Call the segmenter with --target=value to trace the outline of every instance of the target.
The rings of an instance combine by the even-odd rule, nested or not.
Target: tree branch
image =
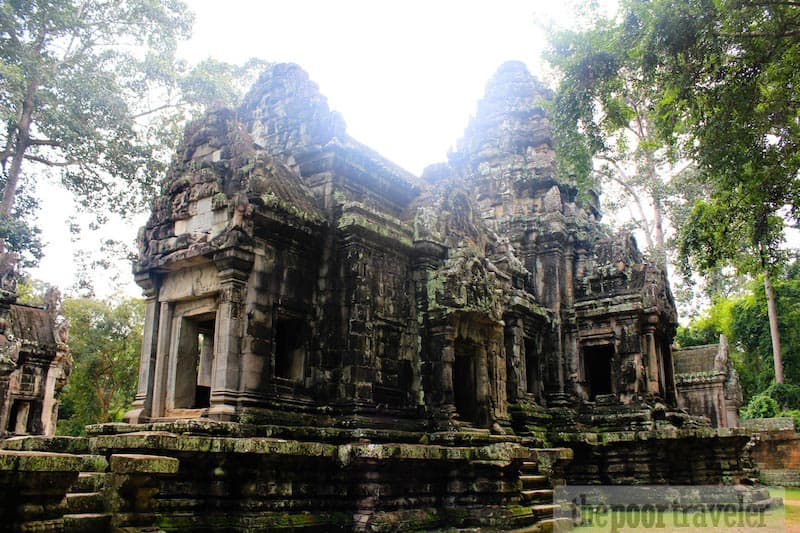
[[[173,108],[180,108],[185,106],[185,104],[179,103],[171,103],[169,104],[165,104],[157,107],[131,116],[130,118],[134,120],[156,113],[162,110]]]
[[[53,140],[47,139],[29,139],[26,143],[30,146],[43,146],[60,147],[62,146],[61,142]]]
[[[61,162],[55,161],[51,161],[41,157],[36,156],[29,154],[25,154],[23,158],[31,161],[40,163],[52,167],[65,167],[77,164],[77,161],[65,161]]]

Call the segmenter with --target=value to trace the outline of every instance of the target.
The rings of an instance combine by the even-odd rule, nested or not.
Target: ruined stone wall
[[[676,377],[678,389],[678,406],[695,415],[707,417],[710,421],[712,427],[737,427],[739,423],[738,410],[743,404],[741,387],[738,376],[730,358],[727,341],[723,335],[719,344],[692,347],[674,351]]]
[[[708,485],[739,483],[748,479],[749,458],[742,452],[750,437],[745,431],[733,431],[719,432],[707,429],[696,429],[668,432],[608,433],[590,441],[577,436],[569,445],[574,451],[574,459],[568,466],[566,472],[567,483],[577,485],[605,484],[609,485],[641,484]]]

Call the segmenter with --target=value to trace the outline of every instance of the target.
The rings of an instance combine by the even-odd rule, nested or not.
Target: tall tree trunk
[[[782,384],[784,382],[783,373],[783,367],[781,351],[780,338],[778,327],[778,317],[774,294],[769,274],[765,269],[764,276],[764,284],[766,297],[772,347],[776,383]]]
[[[661,204],[661,199],[653,197],[654,224],[654,242],[656,249],[656,260],[659,267],[662,268],[665,273],[667,273],[667,258],[665,244],[663,225],[663,208]]]
[[[30,128],[34,106],[34,97],[39,83],[34,79],[29,83],[16,128],[16,139],[14,143],[14,151],[12,158],[11,165],[6,177],[6,182],[3,191],[3,197],[0,203],[0,215],[7,218],[11,216],[14,203],[23,161],[30,144]]]

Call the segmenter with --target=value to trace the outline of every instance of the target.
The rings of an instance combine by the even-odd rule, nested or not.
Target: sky
[[[389,1],[365,0],[186,0],[195,17],[193,38],[181,46],[180,55],[192,64],[208,57],[239,64],[254,56],[272,62],[295,62],[305,69],[327,97],[330,107],[342,113],[349,134],[416,175],[427,165],[445,160],[448,149],[456,144],[485,89],[486,82],[505,60],[522,60],[534,74],[552,85],[553,78],[541,58],[548,28],[572,25],[575,1],[503,0],[484,1],[420,0]],[[72,286],[75,270],[72,257],[76,249],[97,247],[101,235],[89,235],[80,243],[71,242],[66,222],[75,209],[65,194],[51,187],[43,190],[42,221],[45,256],[39,268],[32,272],[33,277],[64,288]],[[124,265],[118,280],[111,280],[108,272],[98,271],[94,273],[97,295],[106,296],[117,291],[134,296],[139,293]],[[133,243],[138,228],[147,219],[144,215],[132,221],[112,223],[104,232]]]

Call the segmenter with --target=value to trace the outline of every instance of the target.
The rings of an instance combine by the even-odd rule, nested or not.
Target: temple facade
[[[711,426],[718,428],[730,428],[739,426],[739,410],[743,404],[742,387],[730,356],[728,342],[724,335],[721,335],[719,344],[697,346],[674,351],[674,364],[678,394],[678,406],[697,416],[707,417]]]
[[[599,223],[598,198],[558,174],[549,124],[543,105],[551,93],[518,62],[503,64],[491,81],[463,136],[445,162],[431,166],[419,178],[347,135],[344,123],[301,68],[287,63],[268,67],[238,109],[216,109],[190,125],[139,239],[140,252],[134,273],[147,298],[146,321],[136,401],[126,420],[133,423],[192,418],[323,426],[388,426],[422,430],[514,432],[515,417],[530,409],[569,407],[580,410],[612,406],[634,409],[678,407],[670,345],[676,328],[676,311],[663,270],[643,257],[630,234],[608,235]]]
[[[54,289],[48,290],[43,307],[17,303],[17,284],[16,257],[9,253],[0,253],[0,438],[15,435],[55,435],[58,412],[58,397],[71,371],[72,362],[67,342],[69,323],[60,314],[60,293]]]

